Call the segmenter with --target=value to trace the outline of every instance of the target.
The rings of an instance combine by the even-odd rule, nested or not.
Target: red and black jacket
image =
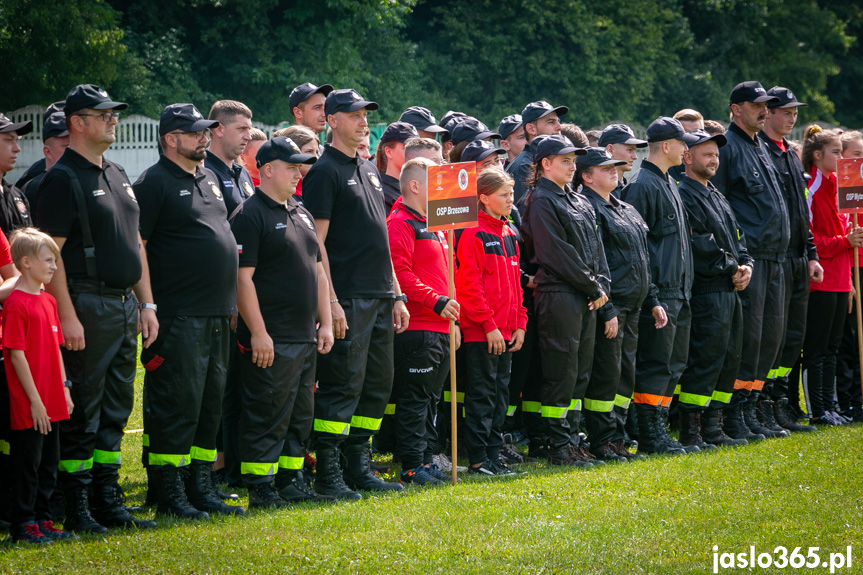
[[[522,301],[521,272],[519,266],[519,252],[515,234],[509,226],[506,219],[497,219],[480,210],[478,218],[478,227],[465,229],[459,240],[457,248],[458,262],[456,277],[456,288],[461,306],[460,323],[464,342],[485,342],[487,333],[499,329],[505,340],[510,340],[515,329],[525,329],[527,324],[527,313]]]

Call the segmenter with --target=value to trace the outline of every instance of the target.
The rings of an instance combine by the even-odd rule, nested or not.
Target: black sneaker
[[[467,472],[469,475],[473,475],[483,477],[493,477],[497,476],[496,470],[496,466],[490,461],[486,460],[478,467],[469,466]]]
[[[11,534],[11,540],[13,543],[22,542],[33,544],[54,544],[53,540],[41,532],[38,525],[35,521],[15,525],[12,529]]]
[[[503,477],[515,477],[527,474],[526,472],[510,468],[501,458],[497,461],[493,461],[492,464],[495,469],[495,475]]]
[[[430,474],[429,469],[424,466],[420,466],[412,470],[405,471],[400,474],[400,480],[403,485],[412,484],[421,487],[429,487],[443,485],[442,481],[434,477]]]
[[[75,534],[58,529],[54,525],[52,520],[43,520],[37,522],[40,532],[46,537],[53,540],[65,540],[78,539]]]
[[[434,478],[442,482],[447,483],[451,482],[452,478],[451,473],[447,473],[442,471],[436,464],[432,463],[424,465],[424,466],[429,474]],[[457,482],[461,480],[457,478]]]

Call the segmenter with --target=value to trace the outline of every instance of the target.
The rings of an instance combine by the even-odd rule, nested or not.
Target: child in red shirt
[[[55,528],[50,518],[49,499],[55,487],[59,460],[59,421],[66,420],[73,408],[60,351],[63,340],[55,299],[41,288],[53,278],[60,254],[59,248],[49,236],[32,228],[23,228],[12,237],[11,257],[22,275],[15,289],[4,303],[2,316],[3,352],[11,409],[11,430],[10,437],[13,478],[12,523],[11,536],[13,542],[47,543],[76,536]]]
[[[499,453],[502,446],[501,429],[506,417],[512,352],[518,351],[523,344],[527,318],[526,308],[522,304],[521,272],[519,266],[519,251],[515,235],[507,221],[514,201],[512,177],[498,168],[488,168],[479,175],[477,185],[479,205],[478,227],[466,229],[457,244],[458,266],[455,288],[461,299],[461,328],[463,335],[467,380],[464,405],[466,430],[465,439],[470,461],[469,473],[491,476],[517,474],[500,460]]]

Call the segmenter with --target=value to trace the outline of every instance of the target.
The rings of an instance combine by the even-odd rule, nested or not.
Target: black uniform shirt
[[[239,267],[255,267],[253,279],[261,313],[269,336],[277,343],[307,343],[316,341],[317,295],[317,275],[316,264],[321,258],[312,215],[292,198],[283,206],[259,190],[230,217],[231,228],[235,237],[239,254]],[[238,338],[247,341],[251,334],[241,315],[238,324]]]
[[[530,173],[530,169],[533,162],[533,155],[530,151],[530,146],[527,144],[521,153],[517,155],[507,167],[506,172],[512,176],[514,180],[514,188],[515,203],[522,206],[524,202],[524,197],[527,191],[526,180]]]
[[[400,183],[398,179],[387,174],[381,174],[380,178],[382,187],[386,213],[388,215],[391,210],[393,205],[398,198],[401,197],[400,187]]]
[[[37,193],[42,180],[47,172],[44,171],[36,175],[25,184],[23,188],[20,188],[23,192],[30,206],[30,217],[33,225],[38,227],[38,223],[36,221]]]
[[[97,279],[112,288],[128,288],[140,281],[142,270],[138,237],[139,207],[132,187],[123,169],[102,157],[102,167],[94,165],[71,148],[67,148],[56,164],[68,166],[78,177],[86,204],[95,251]],[[88,279],[85,261],[81,228],[77,206],[68,175],[60,169],[52,168],[44,177],[38,192],[37,218],[43,231],[53,237],[66,238],[61,254],[67,277],[71,279]]]
[[[24,189],[24,186],[35,177],[40,174],[44,174],[46,170],[46,159],[43,157],[30,165],[21,177],[20,176],[15,185],[20,189]]]
[[[30,213],[30,205],[24,193],[16,186],[11,185],[4,178],[0,183],[2,190],[0,190],[0,229],[9,237],[14,230],[33,225]]]
[[[325,244],[334,288],[338,298],[385,298],[394,296],[392,270],[382,188],[379,173],[372,163],[357,157],[349,157],[330,145],[326,145],[324,152],[303,179],[303,199],[305,207],[318,219],[329,220],[329,227]]]
[[[157,163],[146,170],[133,186],[140,205],[140,231],[143,239],[147,241],[147,254],[152,289],[160,316],[218,316],[233,313],[236,289],[238,260],[236,243],[227,220],[227,213],[217,177],[209,170],[198,166],[194,176],[163,155]]]
[[[224,198],[229,217],[243,201],[253,194],[255,187],[247,170],[239,164],[235,162],[229,167],[214,154],[208,151],[206,155],[204,165],[218,177],[218,183]]]

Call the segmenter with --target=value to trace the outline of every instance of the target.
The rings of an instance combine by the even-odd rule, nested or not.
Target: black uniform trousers
[[[393,372],[393,300],[389,298],[347,299],[340,302],[345,313],[348,327],[345,338],[336,341],[330,354],[320,356],[318,363],[318,390],[315,396],[314,441],[317,448],[335,447],[347,438],[350,443],[363,444],[378,430],[392,390]]]
[[[853,311],[846,317],[843,337],[837,357],[837,367],[836,378],[837,396],[840,409],[844,412],[850,409],[859,412],[863,406],[863,394],[861,394],[860,361],[857,335],[856,302],[855,298]],[[852,265],[852,279],[854,274],[854,269]]]
[[[394,369],[393,392],[396,399],[394,418],[395,453],[399,458],[404,470],[415,469],[426,463],[431,463],[437,443],[437,430],[435,424],[438,403],[444,386],[450,373],[450,334],[428,331],[410,330],[394,336]]]
[[[121,440],[134,400],[134,382],[137,358],[137,300],[129,289],[102,288],[93,280],[69,280],[69,292],[78,318],[84,327],[85,349],[78,351],[62,350],[67,376],[72,383],[71,397],[75,407],[69,420],[61,422],[60,445],[60,479],[64,489],[89,485],[93,477],[108,482],[116,480],[121,462]]]
[[[230,337],[228,316],[204,317],[160,317],[160,329],[158,339],[141,352],[141,362],[145,369],[143,403],[145,466],[183,466],[195,461],[213,463],[216,458],[216,437],[219,425],[227,371]]]
[[[241,395],[242,409],[240,418],[238,443],[241,456],[241,472],[243,481],[248,485],[271,481],[280,468],[293,470],[302,469],[304,458],[304,443],[311,431],[314,403],[314,380],[317,355],[315,343],[274,343],[274,359],[271,367],[261,368],[252,362],[252,349],[243,345],[238,359],[242,384]]]
[[[541,415],[545,424],[547,443],[556,448],[561,448],[571,443],[578,433],[577,425],[580,419],[581,402],[588,387],[596,337],[596,312],[589,310],[587,297],[566,291],[546,291],[539,289],[535,296],[538,331],[544,378],[541,390]]]
[[[236,330],[230,332],[229,347],[229,356],[222,408],[221,426],[217,441],[224,453],[224,480],[227,484],[237,486],[241,483],[240,470],[241,455],[239,449],[238,439],[242,400],[242,385],[240,373],[241,358],[236,339]]]
[[[0,519],[8,520],[9,511],[13,488],[12,481],[10,437],[10,402],[7,381],[3,359],[0,356]]]
[[[618,306],[618,332],[616,338],[608,339],[605,335],[605,322],[597,321],[593,362],[589,382],[584,399],[584,420],[589,441],[593,445],[597,446],[623,438],[623,428],[635,385],[634,373],[635,355],[637,346],[639,310],[623,306]]]
[[[804,392],[809,416],[815,418],[823,416],[825,411],[833,411],[834,383],[836,372],[836,359],[841,342],[847,313],[849,292],[812,291],[810,295],[806,336],[803,348],[803,369],[807,371],[804,380]]]
[[[530,310],[522,348],[517,352],[513,353],[512,362],[512,370],[509,389],[509,401],[505,428],[514,429],[518,428],[517,417],[520,407],[521,423],[527,431],[529,437],[543,434],[541,415],[541,407],[542,363],[538,341],[537,322],[532,310]],[[532,307],[534,302],[529,302]]]
[[[451,406],[452,394],[450,380],[444,383],[441,399],[438,403],[436,423],[436,442],[435,453],[444,453],[447,457],[451,456],[451,451],[446,450],[447,442],[452,440],[452,411]],[[456,430],[459,455],[463,452],[464,432],[464,391],[467,379],[465,353],[464,344],[456,350]]]
[[[482,463],[487,460],[496,461],[502,446],[502,427],[506,417],[508,402],[508,392],[511,369],[512,352],[506,351],[499,355],[488,352],[488,342],[464,342],[467,382],[464,403],[465,444],[471,465]]]
[[[10,519],[13,524],[29,522],[36,520],[47,520],[51,518],[49,501],[56,485],[60,455],[59,434],[59,425],[53,424],[49,433],[44,435],[33,428],[10,431],[13,480],[13,494],[11,505]]]
[[[692,320],[687,367],[680,379],[679,408],[684,411],[703,411],[709,409],[722,409],[731,402],[734,383],[739,369],[742,347],[742,307],[737,292],[729,290],[706,293],[694,293],[690,301]]]
[[[660,329],[655,329],[655,321],[652,314],[644,313],[639,316],[639,333],[636,358],[636,381],[633,402],[666,408],[670,405],[673,393],[686,367],[689,353],[689,343],[692,318],[690,305],[688,301],[681,299],[662,299],[661,303],[665,308],[668,321],[666,326]]]
[[[785,296],[784,303],[785,331],[780,354],[765,382],[764,391],[771,399],[778,400],[788,396],[789,376],[795,363],[800,360],[806,328],[807,314],[810,286],[808,258],[804,257],[787,257],[782,263],[785,282]]]
[[[773,368],[781,350],[785,332],[785,323],[784,307],[786,287],[783,263],[759,258],[754,254],[755,262],[750,283],[745,290],[739,292],[743,313],[743,349],[740,368],[734,386],[734,403],[743,403],[756,401],[762,390],[768,374]]]

